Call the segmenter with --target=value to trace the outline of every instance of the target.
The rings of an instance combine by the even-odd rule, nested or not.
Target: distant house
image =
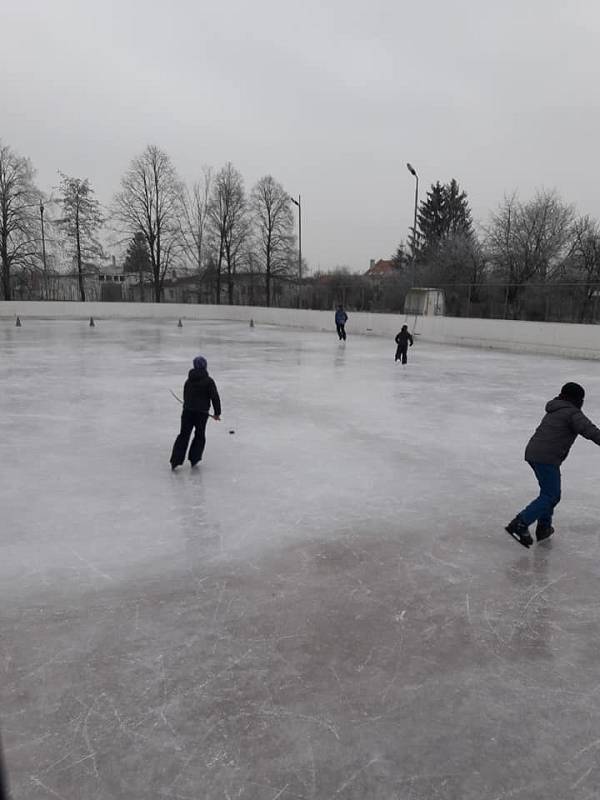
[[[365,274],[369,277],[381,277],[393,274],[397,271],[393,261],[381,259],[377,260],[371,259],[369,268]]]
[[[175,270],[172,270],[170,276],[163,281],[161,295],[163,302],[170,302],[183,304],[198,303],[198,279],[197,275],[185,275],[179,276]]]

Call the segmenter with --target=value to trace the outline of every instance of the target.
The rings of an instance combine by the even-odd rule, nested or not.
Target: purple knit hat
[[[204,357],[199,355],[193,359],[193,367],[198,370],[207,370],[207,361]]]

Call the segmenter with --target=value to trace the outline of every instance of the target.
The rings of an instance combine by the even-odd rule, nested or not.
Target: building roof
[[[365,274],[368,276],[376,276],[387,275],[395,272],[395,269],[393,261],[389,260],[380,259],[372,264]]]

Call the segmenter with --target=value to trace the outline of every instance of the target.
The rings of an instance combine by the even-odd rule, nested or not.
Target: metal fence
[[[534,284],[495,283],[439,285],[445,291],[445,307],[447,316],[469,317],[581,323],[595,323],[600,321],[600,284],[568,282],[536,283]]]

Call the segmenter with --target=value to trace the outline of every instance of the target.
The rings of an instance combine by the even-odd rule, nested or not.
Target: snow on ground
[[[600,421],[600,363],[428,345],[417,340],[407,368],[394,363],[394,341],[349,335],[345,346],[332,334],[214,322],[99,321],[93,330],[80,321],[25,321],[23,328],[0,327],[0,509],[0,599],[2,610],[0,722],[15,800],[196,798],[481,800],[597,797],[600,746],[598,448],[580,439],[564,468],[564,492],[553,541],[526,551],[503,532],[503,526],[534,494],[535,482],[521,455],[547,401],[566,380],[578,380],[588,389],[587,414]],[[171,473],[168,460],[181,409],[168,391],[180,391],[192,357],[204,353],[223,398],[223,422],[209,422],[206,456],[199,470]]]

